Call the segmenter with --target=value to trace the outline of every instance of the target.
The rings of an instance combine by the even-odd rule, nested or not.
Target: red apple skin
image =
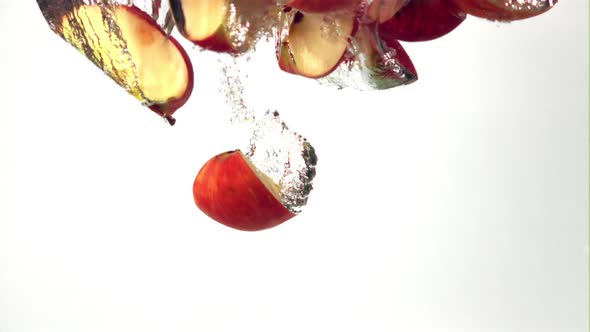
[[[274,227],[295,216],[272,194],[257,176],[244,159],[243,154],[238,150],[226,152],[218,155],[206,162],[197,175],[193,187],[194,200],[198,208],[208,216],[220,223],[232,228],[245,231],[258,231]]]
[[[447,34],[459,26],[465,19],[466,15],[449,0],[411,0],[403,7],[390,19],[380,25],[380,31],[381,35],[387,35],[394,39],[413,42],[433,40],[441,37]]]
[[[226,35],[221,28],[216,33],[209,37],[205,39],[198,41],[192,41],[197,45],[202,48],[212,51],[220,53],[238,54],[242,52],[234,47],[228,40]]]
[[[176,22],[176,26],[179,31],[186,39],[203,48],[214,52],[235,54],[240,53],[239,50],[235,49],[229,40],[223,25],[218,28],[211,36],[201,40],[194,40],[187,36],[186,30],[186,22],[182,8],[181,0],[171,0],[170,3],[172,13]]]
[[[414,81],[418,79],[418,75],[416,70],[409,56],[399,41],[395,39],[388,37],[384,37],[386,38],[381,37],[383,42],[390,48],[394,49],[396,52],[396,58],[400,65],[404,67],[408,70],[415,75]]]
[[[509,8],[506,4],[511,2],[508,0],[453,0],[457,7],[466,13],[475,16],[495,21],[510,21],[526,19],[542,14],[553,7],[548,5],[548,6],[541,8],[536,8],[516,10]],[[557,4],[558,0],[553,0],[553,4]]]
[[[232,43],[229,29],[227,22],[223,24],[210,36],[200,40],[196,40],[188,36],[186,29],[186,21],[182,7],[182,0],[170,0],[171,10],[178,30],[186,39],[204,49],[220,53],[228,53],[234,55],[239,55],[249,50],[252,45],[245,45],[237,46]],[[250,19],[253,14],[261,13],[276,5],[274,0],[233,0],[232,3],[237,6],[238,15],[243,15]]]
[[[186,39],[203,48],[211,51],[223,53],[238,53],[238,50],[234,49],[234,48],[229,41],[222,24],[211,36],[201,40],[194,40],[187,35],[186,28],[186,21],[182,7],[182,0],[170,0],[170,5],[173,16],[176,23],[176,26],[179,31]]]
[[[295,8],[304,12],[313,13],[326,13],[341,10],[353,10],[360,5],[360,0],[292,0],[287,2],[286,6],[290,7]]]

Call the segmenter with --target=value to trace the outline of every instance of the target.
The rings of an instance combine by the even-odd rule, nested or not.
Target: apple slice
[[[225,22],[226,22],[230,7],[230,0],[171,0],[170,3],[172,12],[179,32],[186,38],[196,44],[204,48],[220,52],[232,52],[234,48],[229,38],[226,38],[227,34]]]
[[[257,169],[243,154],[239,149],[220,154],[208,160],[198,173],[193,185],[193,192],[194,200],[198,208],[207,215],[218,222],[232,228],[247,231],[257,231],[274,227],[295,216],[292,212],[281,203],[279,186],[268,177]]]
[[[294,14],[287,35],[280,44],[278,52],[279,67],[284,71],[310,78],[317,78],[325,76],[332,72],[341,62],[347,50],[351,36],[355,30],[356,22],[354,16],[347,14],[305,14],[299,11]]]
[[[170,0],[171,9],[179,31],[184,37],[201,47],[212,51],[228,53],[242,53],[249,49],[253,44],[251,32],[259,27],[263,17],[274,8],[278,9],[273,0],[197,0]]]
[[[290,7],[309,13],[326,13],[336,11],[345,10],[354,11],[360,4],[361,0],[288,0],[286,1],[281,1],[285,6]]]
[[[362,25],[355,36],[358,47],[357,53],[355,55],[361,63],[361,67],[364,69],[366,82],[373,88],[378,89],[387,89],[402,85],[413,83],[418,79],[418,75],[410,58],[400,43],[396,39],[388,38],[382,39],[377,32],[374,25]]]
[[[380,33],[394,39],[411,42],[432,40],[444,36],[459,26],[465,19],[466,15],[453,4],[451,0],[411,0],[390,19],[380,25]]]
[[[193,68],[187,53],[175,39],[166,35],[154,19],[135,6],[119,5],[105,6],[84,4],[72,8],[58,18],[47,17],[49,22],[56,21],[60,23],[54,27],[56,32],[75,47],[111,78],[152,110],[174,124],[175,120],[172,116],[175,111],[184,104],[191,94],[193,86]]]
[[[457,7],[466,13],[471,15],[496,21],[509,21],[525,19],[539,15],[551,9],[559,0],[453,0]]]

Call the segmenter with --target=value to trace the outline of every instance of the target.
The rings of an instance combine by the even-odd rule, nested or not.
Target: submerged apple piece
[[[277,53],[280,68],[287,72],[310,78],[319,78],[327,75],[335,69],[341,62],[347,50],[350,38],[354,31],[356,23],[354,17],[348,14],[305,14],[298,11],[293,16],[287,35],[281,42]]]
[[[248,1],[234,0],[170,0],[172,12],[180,33],[186,38],[201,47],[212,51],[228,53],[242,53],[249,49],[254,42],[254,34],[259,30],[263,30],[264,17],[273,17],[273,15],[266,15],[274,9],[279,10],[273,0],[252,0]]]
[[[347,10],[352,11],[360,4],[361,0],[289,0],[285,1],[281,1],[284,5],[309,13],[324,13],[342,10]]]
[[[402,46],[397,40],[389,38],[380,38],[375,22],[371,24],[361,24],[351,41],[350,49],[343,61],[333,73],[317,80],[321,84],[333,86],[340,88],[350,88],[358,90],[382,90],[413,83],[418,79],[416,70],[410,58]]]
[[[384,38],[378,34],[372,26],[362,26],[358,31],[355,37],[358,49],[356,55],[365,71],[367,83],[375,89],[387,89],[415,82],[418,78],[417,72],[410,58],[403,47],[397,40],[387,36]]]
[[[471,15],[496,21],[509,21],[525,19],[539,15],[551,9],[559,0],[451,0],[464,12]]]
[[[465,19],[466,15],[452,3],[452,0],[411,0],[390,19],[380,25],[380,33],[394,39],[411,42],[432,40],[444,36],[459,26]]]
[[[192,92],[193,84],[193,74],[192,65],[188,56],[180,44],[173,38],[166,35],[154,19],[136,7],[118,4],[108,5],[89,5],[83,4],[75,5],[62,0],[50,4],[46,1],[38,1],[40,7],[49,24],[55,32],[75,47],[116,82],[153,111],[167,119],[170,124],[174,124],[173,113],[186,102]]]
[[[221,52],[228,52],[233,50],[232,44],[227,35],[224,23],[226,23],[230,4],[230,0],[171,0],[171,9],[178,29],[183,36],[194,43],[208,49]]]
[[[253,231],[273,227],[298,214],[307,203],[313,187],[313,180],[316,174],[317,156],[313,147],[304,137],[290,129],[281,119],[277,111],[266,110],[264,114],[252,112],[249,119],[240,123],[243,129],[249,129],[251,136],[244,144],[243,149],[223,153],[210,159],[201,169],[196,177],[193,187],[193,195],[197,206],[206,214],[218,222],[237,229]],[[246,151],[244,155],[239,151]]]
[[[244,231],[257,231],[274,227],[295,216],[295,214],[288,209],[281,203],[279,186],[254,166],[239,149],[220,154],[207,161],[196,177],[193,187],[194,200],[198,208],[211,218],[227,226]]]

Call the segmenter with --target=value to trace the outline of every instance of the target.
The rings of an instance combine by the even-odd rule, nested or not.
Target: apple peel
[[[214,220],[229,227],[246,231],[258,231],[274,227],[292,218],[296,215],[288,209],[281,203],[279,186],[256,168],[240,150],[235,150],[219,154],[208,160],[198,173],[193,185],[193,195],[195,203],[200,210]]]

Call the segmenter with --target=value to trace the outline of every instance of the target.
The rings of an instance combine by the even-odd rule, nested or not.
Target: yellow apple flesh
[[[197,45],[205,49],[218,52],[237,54],[247,51],[253,45],[252,34],[262,20],[266,16],[272,17],[272,15],[264,15],[276,6],[273,0],[170,0],[172,12],[179,30],[183,36]]]
[[[318,78],[328,75],[339,65],[348,49],[350,37],[355,28],[355,20],[353,16],[346,14],[335,14],[331,15],[319,14],[305,14],[301,12],[296,12],[289,27],[288,36],[281,42],[278,53],[280,68],[286,72],[311,78]]]
[[[172,124],[174,123],[173,113],[186,102],[192,92],[193,84],[193,71],[190,59],[180,44],[171,37],[167,36],[151,17],[134,6],[114,5],[107,9],[97,5],[80,5],[71,12],[63,16],[57,31],[63,38],[74,46],[117,83],[155,112],[164,117]],[[104,17],[110,17],[111,22]]]

